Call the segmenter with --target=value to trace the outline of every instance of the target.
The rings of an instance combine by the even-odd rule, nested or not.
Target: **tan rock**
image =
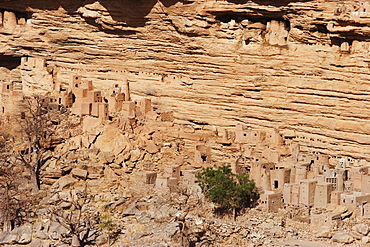
[[[332,235],[331,228],[330,226],[322,226],[321,228],[317,230],[317,232],[316,237],[321,238],[331,238],[333,234]]]
[[[51,187],[57,190],[64,190],[62,189],[67,188],[72,185],[76,183],[78,181],[70,176],[63,176],[55,182]]]
[[[366,236],[369,232],[369,226],[365,224],[357,224],[353,226],[352,229],[353,231],[363,235]]]
[[[159,152],[159,148],[155,143],[154,141],[150,140],[146,142],[145,149],[147,152],[153,154]]]
[[[88,172],[85,170],[76,168],[72,170],[71,173],[73,177],[78,178],[85,180],[86,180],[87,176],[88,176]]]
[[[352,243],[354,240],[354,238],[350,235],[344,232],[338,232],[334,234],[332,238],[332,241],[335,242],[347,244]]]

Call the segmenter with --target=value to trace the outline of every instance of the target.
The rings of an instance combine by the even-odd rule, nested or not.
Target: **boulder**
[[[20,237],[19,235],[11,232],[1,232],[0,235],[0,245],[10,244],[14,244],[17,243]]]
[[[100,152],[98,156],[98,157],[101,162],[106,164],[111,163],[114,161],[115,156],[110,152]]]
[[[148,223],[149,223],[151,219],[150,215],[146,212],[144,211],[139,215],[138,215],[135,217],[138,223],[143,223],[141,224]]]
[[[113,151],[113,155],[116,156],[123,152],[130,144],[130,141],[128,137],[123,135],[120,135],[116,137],[114,141],[114,146],[115,144]]]
[[[323,227],[319,228],[318,233],[317,231],[316,237],[321,238],[331,238],[332,236],[331,227],[329,226],[321,226]]]
[[[351,230],[350,235],[357,240],[361,240],[363,236],[363,235],[354,231],[352,231]]]
[[[63,190],[63,189],[72,185],[78,181],[70,176],[64,176],[57,180],[52,186],[53,189],[59,190]]]
[[[362,244],[366,244],[370,242],[370,238],[366,236],[362,238],[361,241]]]
[[[35,238],[40,239],[48,239],[49,237],[45,232],[41,231],[36,231],[35,235],[34,236]],[[34,241],[31,242],[34,243]]]
[[[332,241],[335,242],[347,244],[352,243],[354,240],[354,238],[350,235],[344,232],[337,232],[337,234],[336,232],[332,238]]]
[[[136,150],[131,150],[130,155],[131,153],[131,161],[138,161],[140,159],[141,153],[139,149],[134,149]]]
[[[150,140],[148,141],[147,142],[145,148],[145,150],[149,153],[154,154],[158,152],[159,151],[159,147],[153,142],[155,141]]]
[[[132,203],[121,213],[124,215],[135,215],[140,213],[140,212],[136,206],[136,201]]]
[[[72,170],[71,173],[73,177],[78,178],[85,180],[86,180],[87,176],[88,176],[88,172],[85,170],[76,168]]]
[[[365,236],[369,233],[369,226],[365,224],[357,224],[353,226],[352,229],[355,232],[361,234]]]
[[[52,221],[50,224],[49,231],[49,233],[51,237],[53,240],[57,240],[61,239],[62,235],[66,234],[70,231],[69,230],[60,224],[56,222]]]
[[[84,132],[88,132],[96,128],[102,123],[101,119],[89,116],[86,116],[83,121],[83,130]]]
[[[52,178],[48,178],[44,177],[43,179],[42,177],[42,184],[49,185],[53,185],[57,180],[58,179]]]
[[[179,224],[176,222],[171,222],[173,223],[169,223],[164,230],[164,233],[169,237],[167,238],[172,238],[176,232],[177,232],[179,228]]]
[[[30,225],[23,225],[23,226],[16,228],[11,232],[19,236],[19,238],[17,241],[18,244],[27,244],[31,242],[32,240],[32,226]]]
[[[95,143],[95,147],[99,148],[102,152],[107,152],[112,153],[115,155],[117,155],[127,148],[130,148],[130,141],[127,136],[121,134],[121,130],[113,126],[107,126],[105,129],[97,139]]]

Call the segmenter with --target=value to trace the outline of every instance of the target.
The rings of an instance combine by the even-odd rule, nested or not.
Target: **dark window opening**
[[[207,156],[205,155],[201,155],[201,158],[204,163],[207,159]]]
[[[274,183],[274,188],[276,189],[280,186],[278,186],[279,184],[277,183],[279,182],[275,180]]]
[[[14,69],[20,65],[21,63],[21,59],[20,57],[16,57],[9,55],[2,55],[1,53],[0,58],[0,67],[5,67],[9,69],[10,70]]]

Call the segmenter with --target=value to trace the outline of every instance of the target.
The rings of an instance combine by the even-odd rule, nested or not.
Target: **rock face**
[[[332,239],[334,243],[335,242],[336,242],[348,244],[353,242],[354,240],[354,238],[352,236],[342,232],[339,232],[335,234]]]
[[[162,111],[174,110],[176,119],[192,124],[226,126],[243,123],[251,127],[279,128],[287,133],[293,132],[300,140],[305,151],[316,151],[333,155],[346,155],[358,158],[369,158],[369,100],[368,85],[369,75],[368,58],[370,34],[369,23],[369,7],[367,2],[343,1],[216,1],[209,0],[185,1],[168,0],[154,1],[79,1],[66,0],[61,3],[35,0],[18,1],[0,0],[0,7],[3,11],[3,26],[0,32],[0,65],[9,67],[9,57],[32,56],[46,58],[56,82],[67,83],[69,74],[79,74],[104,87],[122,79],[123,75],[129,79],[133,96],[152,96],[155,104]]]

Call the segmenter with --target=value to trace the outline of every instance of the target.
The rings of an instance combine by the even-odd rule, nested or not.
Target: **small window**
[[[205,155],[201,155],[201,158],[204,163],[207,159],[207,156]]]
[[[276,190],[279,186],[278,181],[276,179],[274,182],[274,187]]]

